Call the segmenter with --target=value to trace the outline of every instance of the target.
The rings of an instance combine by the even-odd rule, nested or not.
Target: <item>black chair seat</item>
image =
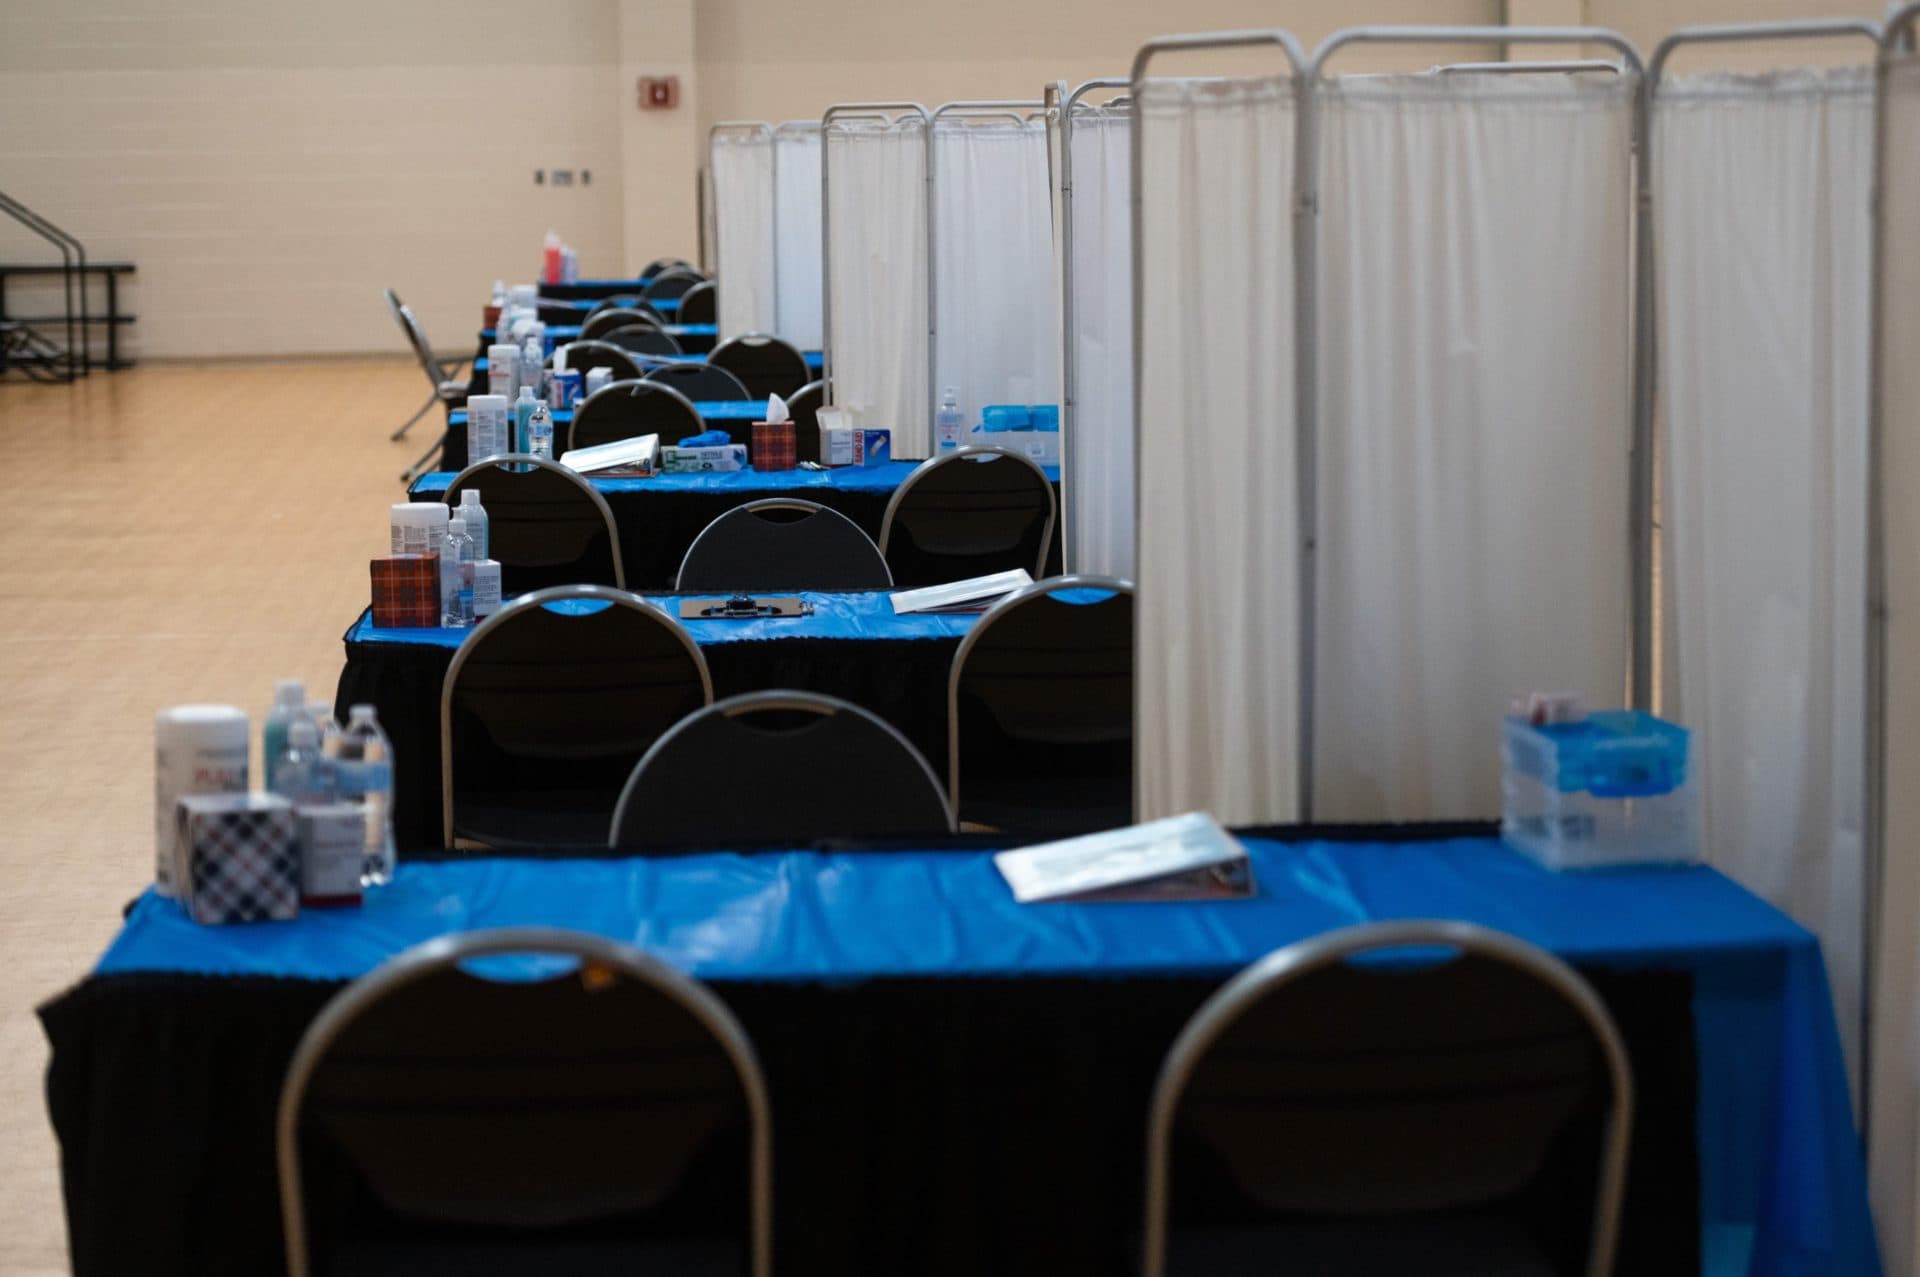
[[[477,801],[463,795],[458,807],[455,835],[502,850],[563,846],[603,846],[619,794],[600,791],[572,793],[543,789],[529,792],[497,791],[494,801]]]
[[[617,1274],[639,1277],[736,1277],[747,1270],[743,1248],[734,1240],[690,1238],[643,1242],[414,1243],[374,1243],[343,1248],[327,1271],[335,1277],[612,1277]]]
[[[1514,1222],[1502,1217],[1476,1213],[1467,1215],[1367,1217],[1291,1222],[1253,1227],[1175,1231],[1168,1237],[1168,1277],[1280,1277],[1510,1277],[1557,1277],[1556,1268]]]

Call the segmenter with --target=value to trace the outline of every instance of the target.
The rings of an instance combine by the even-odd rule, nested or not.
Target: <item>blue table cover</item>
[[[647,601],[656,605],[686,628],[700,647],[784,639],[897,640],[958,638],[969,630],[979,614],[894,614],[887,591],[801,594],[816,609],[808,616],[747,619],[681,619],[679,609],[683,599],[725,600],[725,595],[647,596]],[[384,628],[373,625],[370,608],[344,636],[347,643],[396,643],[457,648],[472,629],[424,628]],[[594,601],[582,608],[577,600],[548,605],[566,611],[591,611],[608,605]]]
[[[291,922],[215,928],[195,926],[177,903],[146,892],[97,966],[100,973],[143,971],[350,980],[407,947],[446,932],[509,925],[563,926],[631,942],[705,981],[844,982],[889,977],[1155,976],[1230,973],[1286,942],[1376,918],[1452,917],[1476,921],[1531,940],[1572,962],[1619,968],[1682,968],[1694,975],[1704,1272],[1813,1277],[1869,1277],[1880,1272],[1832,1006],[1817,940],[1777,911],[1706,867],[1552,875],[1488,838],[1393,844],[1248,841],[1260,894],[1250,901],[1019,906],[985,853],[776,853],[538,861],[507,859],[408,863],[359,910],[310,911]],[[545,973],[537,958],[519,974]]]
[[[750,494],[787,493],[824,489],[878,493],[894,491],[921,462],[894,461],[872,466],[839,467],[818,471],[809,470],[706,472],[659,474],[649,477],[588,477],[593,487],[604,493],[635,493],[651,491],[689,491]],[[419,476],[408,492],[413,500],[432,500],[445,492],[456,476],[452,471],[438,471]],[[1050,481],[1059,483],[1058,467],[1042,467]]]

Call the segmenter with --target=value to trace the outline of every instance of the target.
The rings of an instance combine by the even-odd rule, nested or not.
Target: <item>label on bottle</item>
[[[370,793],[385,793],[391,788],[391,764],[386,760],[364,761],[351,761],[335,759],[333,763],[333,777],[337,793],[342,796],[364,796]]]

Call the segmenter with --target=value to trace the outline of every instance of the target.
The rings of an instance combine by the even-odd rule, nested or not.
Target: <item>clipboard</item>
[[[744,620],[808,616],[814,613],[813,604],[798,596],[772,596],[761,598],[746,594],[737,594],[723,601],[708,599],[682,599],[679,605],[679,617],[684,620],[699,619]]]

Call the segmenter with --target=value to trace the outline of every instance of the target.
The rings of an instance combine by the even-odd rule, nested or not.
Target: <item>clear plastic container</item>
[[[1580,722],[1539,726],[1511,717],[1504,724],[1503,838],[1550,869],[1578,869],[1661,863],[1692,863],[1700,860],[1699,809],[1691,736],[1687,729],[1640,711],[1593,712]]]

